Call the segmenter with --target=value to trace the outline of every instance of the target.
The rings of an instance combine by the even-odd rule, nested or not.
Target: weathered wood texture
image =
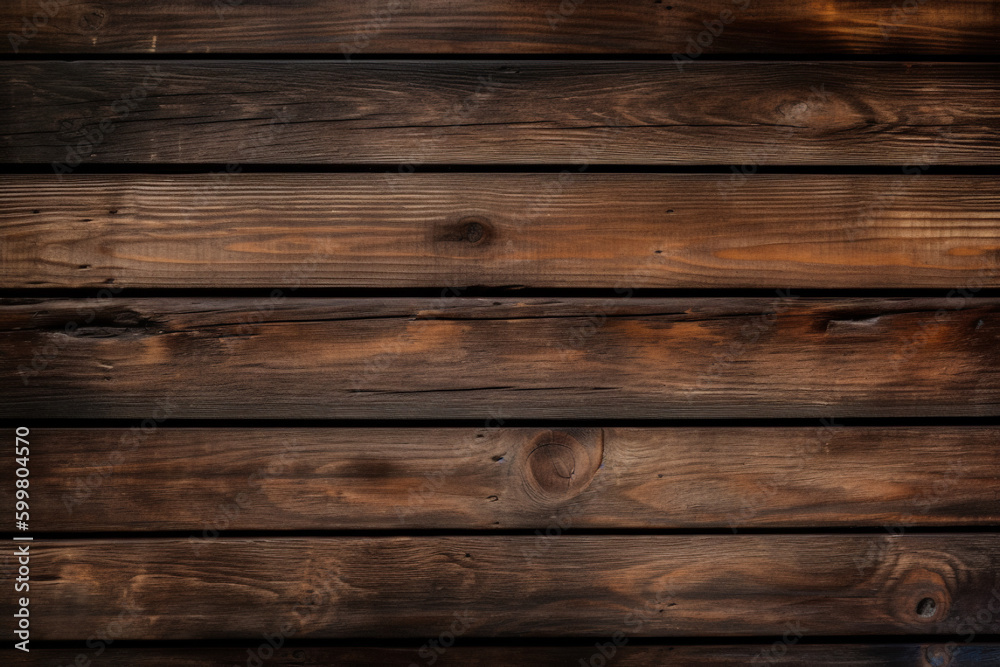
[[[881,536],[880,535],[630,536],[356,538],[216,539],[205,544],[179,539],[36,541],[32,547],[32,638],[67,640],[101,636],[110,623],[118,621],[120,639],[260,638],[264,633],[306,637],[435,637],[450,630],[469,636],[610,636],[619,631],[636,636],[782,635],[792,623],[805,635],[945,634],[990,633],[1000,632],[1000,536],[968,534]],[[874,545],[880,550],[874,559],[867,557]],[[13,604],[4,600],[5,615]]]
[[[682,72],[663,62],[516,61],[244,62],[144,61],[0,62],[0,81],[6,91],[0,105],[0,161],[51,163],[61,174],[82,162],[97,163],[381,163],[403,175],[426,164],[676,164],[736,164],[748,171],[761,164],[810,165],[903,164],[1000,164],[1000,69],[993,64],[746,62],[694,62]]]
[[[99,3],[71,3],[66,0],[54,0],[47,15],[38,0],[7,0],[0,10],[0,25],[7,36],[0,49],[7,52],[152,53],[329,53],[348,57],[382,53],[678,53],[697,56],[703,53],[823,53],[856,54],[905,53],[982,55],[1000,53],[996,37],[1000,22],[995,3],[985,0],[950,0],[946,2],[877,2],[870,0],[785,2],[781,0],[648,0],[624,2],[620,0],[503,0],[487,3],[465,0],[365,0],[354,2],[307,0],[262,3],[237,0],[174,0],[152,3],[139,0],[103,0]]]
[[[373,665],[396,667],[429,664],[438,666],[493,667],[507,666],[568,667],[601,663],[602,656],[616,667],[656,667],[671,666],[742,667],[749,665],[769,665],[784,667],[979,667],[1000,663],[1000,644],[963,641],[933,644],[808,644],[789,632],[787,642],[729,645],[720,644],[665,646],[635,645],[634,639],[619,647],[610,637],[587,645],[550,647],[463,646],[461,637],[452,647],[416,645],[410,648],[356,647],[317,647],[301,646],[270,651],[267,644],[243,648],[205,649],[118,649],[106,640],[96,639],[89,649],[32,649],[30,656],[9,649],[0,655],[6,665],[29,665],[43,667],[68,667],[80,656],[107,667],[231,667],[245,664],[255,653],[264,665],[279,667],[366,667]]]
[[[350,418],[581,419],[718,417],[995,416],[1000,404],[1000,300],[994,298],[796,299],[783,295],[772,298],[632,299],[364,299],[290,298],[278,291],[262,298],[113,298],[109,293],[85,300],[5,299],[0,303],[0,353],[7,361],[0,369],[0,417],[159,418]]]
[[[443,286],[634,287],[830,288],[1000,286],[1000,190],[997,177],[908,175],[891,176],[775,175],[588,174],[573,170],[559,174],[416,174],[386,179],[385,174],[93,175],[0,177],[0,287],[161,287],[439,287]]]
[[[226,530],[415,529],[572,529],[831,526],[889,526],[903,530],[920,525],[1000,525],[1000,428],[972,427],[918,428],[863,428],[822,425],[806,428],[498,428],[494,425],[481,428],[238,429],[160,429],[147,433],[125,429],[33,429],[31,483],[44,491],[30,502],[33,522],[51,532],[189,530],[202,541]],[[14,506],[13,486],[0,487],[0,505]]]

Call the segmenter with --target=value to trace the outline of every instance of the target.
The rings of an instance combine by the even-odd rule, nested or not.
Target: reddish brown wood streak
[[[641,288],[709,287],[722,288],[950,288],[1000,286],[1000,203],[996,177],[960,176],[713,175],[603,174],[415,174],[390,185],[381,174],[243,174],[222,180],[206,175],[111,176],[0,176],[0,253],[4,266],[0,287],[264,287],[429,287],[475,285],[519,285],[542,288],[616,287]]]
[[[270,62],[269,61],[0,62],[0,80],[12,91],[31,90],[0,105],[0,161],[52,163],[60,174],[82,163],[381,164],[396,172],[396,181],[423,165],[545,164],[583,168],[596,164],[691,165],[899,165],[918,170],[921,164],[1000,164],[1000,70],[989,64],[819,62],[694,62],[681,73],[661,62],[506,61]]]
[[[106,53],[327,53],[338,57],[395,53],[514,53],[673,54],[829,53],[854,55],[891,53],[976,55],[997,54],[998,15],[989,0],[956,0],[924,7],[922,3],[888,3],[869,0],[786,2],[779,0],[657,0],[626,2],[607,0],[540,2],[529,0],[496,0],[485,5],[474,0],[412,0],[396,3],[383,0],[300,0],[292,4],[222,0],[212,3],[190,0],[150,3],[133,0],[103,0],[99,3],[69,3],[40,25],[31,40],[3,40],[2,48],[26,53],[65,52]],[[38,10],[28,1],[0,5],[0,24],[17,34],[23,32],[22,19]]]
[[[973,416],[994,414],[1000,404],[1000,349],[997,345],[1000,301],[992,298],[904,299],[797,299],[790,297],[731,299],[299,299],[278,292],[274,298],[189,299],[5,300],[0,309],[0,350],[10,362],[0,370],[3,416],[69,417],[147,419],[161,413],[172,418],[340,418],[589,419],[723,417]]]
[[[874,561],[865,559],[878,535],[792,536],[564,536],[546,539],[527,536],[460,537],[219,539],[202,546],[197,556],[187,539],[36,541],[32,559],[37,579],[32,589],[39,639],[77,639],[96,635],[113,618],[121,618],[121,638],[170,639],[259,636],[263,629],[287,626],[294,637],[434,637],[459,618],[467,636],[609,636],[618,631],[634,636],[781,635],[792,621],[809,635],[958,633],[1000,597],[1000,552],[997,535],[908,535],[892,537]],[[1000,631],[999,612],[978,625],[984,634]]]
[[[34,429],[32,483],[46,491],[31,502],[36,523],[56,532],[190,530],[200,545],[224,530],[449,529],[522,529],[560,532],[585,529],[743,528],[890,526],[892,531],[939,525],[989,526],[999,523],[1000,429],[987,427],[872,428],[831,426],[764,428],[694,427],[573,429],[493,428],[170,428],[167,423],[134,446],[131,429]],[[13,505],[12,488],[1,486],[0,504]]]

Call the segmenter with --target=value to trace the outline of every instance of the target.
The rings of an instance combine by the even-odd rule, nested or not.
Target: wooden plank
[[[758,175],[590,174],[574,171],[562,174],[415,174],[391,183],[380,174],[90,175],[71,176],[13,175],[0,177],[0,287],[210,287],[428,287],[478,285],[559,288],[623,287],[840,288],[950,288],[975,281],[976,285],[1000,287],[1000,211],[998,180],[991,176]]]
[[[892,536],[875,562],[864,561],[874,535],[569,536],[556,537],[510,536],[243,539],[221,538],[200,546],[197,554],[187,539],[35,541],[31,548],[31,597],[32,639],[66,640],[96,637],[113,621],[118,621],[120,639],[258,638],[266,633],[313,637],[436,637],[443,632],[474,636],[641,636],[781,635],[792,624],[805,635],[966,634],[973,622],[984,636],[1000,630],[1000,536],[983,534]],[[13,602],[3,601],[5,613],[12,613]]]
[[[264,665],[280,667],[366,667],[375,664],[393,667],[433,664],[439,666],[495,667],[499,665],[529,665],[541,667],[565,667],[569,666],[610,664],[616,667],[660,667],[664,665],[703,665],[709,667],[743,667],[750,665],[841,667],[923,667],[940,664],[950,667],[980,667],[1000,661],[1000,644],[959,642],[930,644],[806,644],[790,633],[787,641],[753,644],[669,645],[618,645],[610,638],[579,646],[535,647],[499,646],[461,646],[462,639],[457,639],[457,645],[432,647],[429,642],[408,648],[386,648],[381,646],[329,647],[299,646],[274,650],[267,642],[245,648],[120,649],[104,640],[95,640],[93,647],[86,649],[32,649],[30,655],[7,649],[4,664],[46,667],[66,667],[81,655],[110,667],[231,667],[245,664],[255,653]]]
[[[548,419],[981,416],[998,415],[1000,392],[1000,298],[967,298],[958,292],[948,298],[845,299],[745,298],[662,299],[617,297],[608,299],[359,299],[289,298],[280,290],[258,298],[115,298],[109,290],[91,299],[5,299],[0,302],[0,353],[7,361],[0,369],[0,416],[8,418],[375,418]]]
[[[908,165],[917,172],[926,164],[1000,164],[1000,69],[993,64],[748,62],[694,62],[682,71],[665,62],[509,61],[371,61],[367,62],[267,61],[26,61],[0,62],[0,80],[9,92],[0,102],[0,161],[50,164],[60,174],[86,163],[216,163],[238,169],[241,164],[385,164],[401,178],[424,164],[573,164],[577,169],[592,164],[735,164],[742,173],[763,165]]]
[[[210,428],[159,428],[147,434],[129,429],[33,429],[31,484],[44,491],[30,500],[33,524],[56,532],[186,530],[201,541],[228,530],[429,529],[604,529],[889,526],[904,530],[917,526],[1000,525],[1000,427],[867,428],[817,425],[791,428],[357,428]],[[0,488],[0,504],[14,505],[13,486]]]
[[[501,0],[485,4],[469,0],[362,0],[355,2],[319,0],[273,3],[187,0],[147,3],[136,0],[102,0],[100,4],[9,0],[0,9],[0,25],[7,36],[0,50],[19,53],[66,52],[91,53],[324,53],[347,57],[383,53],[659,53],[689,55],[739,53],[906,53],[982,55],[999,53],[996,37],[1000,20],[990,0],[896,3],[855,0],[784,2],[780,0],[701,0],[697,2],[622,2],[614,0],[561,1]]]

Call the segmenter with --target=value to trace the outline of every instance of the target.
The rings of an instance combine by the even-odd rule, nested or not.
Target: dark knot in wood
[[[526,446],[523,467],[524,478],[530,494],[537,499],[563,499],[574,496],[588,486],[600,467],[603,454],[599,435],[583,439],[595,441],[588,447],[570,433],[560,431],[545,431],[535,436]]]

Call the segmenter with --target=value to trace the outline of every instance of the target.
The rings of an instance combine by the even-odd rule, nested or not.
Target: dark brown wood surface
[[[620,0],[503,0],[486,3],[469,0],[394,0],[259,2],[236,0],[173,0],[162,2],[121,0],[81,3],[53,0],[54,9],[26,27],[22,24],[40,12],[38,0],[8,0],[0,8],[0,27],[16,36],[3,40],[0,50],[8,52],[151,53],[324,53],[344,58],[383,53],[654,53],[679,54],[822,53],[853,54],[909,53],[982,55],[1000,53],[996,36],[1000,23],[995,4],[987,0],[950,0],[946,2],[849,0],[789,2],[778,0],[649,0],[624,2]]]
[[[494,667],[521,665],[536,667],[563,667],[600,662],[600,656],[611,655],[609,664],[618,667],[657,667],[670,666],[743,667],[755,664],[788,667],[920,667],[943,665],[950,667],[980,667],[1000,662],[1000,644],[963,641],[932,644],[808,644],[787,630],[789,638],[770,643],[731,645],[718,644],[661,646],[635,645],[634,638],[620,637],[627,642],[618,646],[611,637],[578,646],[530,647],[462,646],[462,638],[446,649],[440,645],[418,644],[409,648],[385,648],[381,646],[280,648],[272,652],[266,642],[245,648],[205,649],[120,649],[105,641],[95,640],[92,647],[85,649],[33,649],[28,657],[9,650],[4,664],[46,667],[68,667],[80,655],[97,664],[112,667],[231,667],[243,664],[254,654],[266,665],[280,667],[365,667],[373,665],[392,667],[410,667],[431,662],[438,667]]]
[[[574,169],[563,173],[501,174],[415,174],[386,181],[384,174],[76,175],[60,179],[43,175],[0,177],[0,287],[210,287],[427,287],[479,285],[560,288],[598,287],[867,288],[952,288],[966,285],[1000,287],[1000,192],[996,176],[870,175],[596,174]]]
[[[399,177],[431,164],[552,164],[737,165],[741,173],[763,165],[899,165],[918,171],[926,164],[1000,164],[1000,69],[996,65],[875,62],[695,62],[681,72],[667,62],[547,61],[152,61],[0,62],[0,81],[8,92],[0,100],[0,161],[52,164],[57,173],[70,172],[82,163],[215,163],[238,169],[241,164],[384,164]]]
[[[32,498],[31,515],[47,532],[185,530],[203,541],[229,530],[428,529],[536,529],[733,528],[847,526],[889,526],[905,530],[924,525],[1000,525],[1000,427],[866,428],[821,424],[811,427],[750,428],[714,427],[629,428],[499,428],[494,424],[480,428],[159,428],[147,433],[139,429],[33,429],[31,483],[44,491]],[[0,487],[0,504],[14,505],[13,487]]]
[[[784,293],[771,298],[633,299],[482,298],[362,299],[290,298],[281,290],[255,298],[116,298],[109,292],[85,300],[5,299],[0,303],[0,352],[8,361],[0,370],[0,417],[54,417],[148,419],[191,418],[376,418],[544,419],[981,416],[996,414],[1000,399],[1000,299],[968,298],[957,293],[948,298],[796,299]]]
[[[792,625],[805,635],[966,634],[974,622],[983,636],[1000,632],[1000,570],[1000,536],[961,534],[895,536],[882,545],[879,559],[865,558],[881,535],[810,535],[618,536],[564,536],[368,537],[249,539],[221,538],[202,545],[183,539],[36,541],[32,547],[32,630],[37,639],[63,640],[96,637],[113,621],[118,621],[120,639],[259,638],[267,632],[302,637],[436,637],[449,630],[469,636],[610,636],[619,631],[629,636],[779,636]],[[13,604],[3,600],[6,615]]]
[[[1000,399],[1000,261],[1000,48],[1000,1],[710,0],[358,0],[7,0],[0,9],[0,416],[32,449],[0,467],[30,469],[30,527],[17,525],[31,561],[0,553],[4,581],[30,569],[31,654],[0,652],[0,664],[221,665],[733,665],[941,667],[1000,664]],[[16,486],[0,483],[0,507],[14,507]],[[28,600],[0,599],[7,619]]]

